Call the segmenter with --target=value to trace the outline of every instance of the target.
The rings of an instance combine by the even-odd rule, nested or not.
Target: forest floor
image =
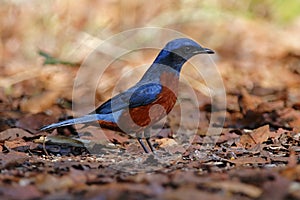
[[[31,49],[22,45],[25,37],[29,37],[19,30],[24,26],[33,26],[30,21],[36,15],[32,10],[29,19],[24,16],[26,12],[14,13],[24,17],[23,22],[12,21],[20,18],[11,18],[2,31],[0,85],[0,199],[200,199],[300,199],[300,42],[299,38],[300,20],[289,26],[282,28],[263,22],[240,19],[215,23],[202,22],[191,24],[171,25],[167,27],[179,30],[200,40],[207,35],[206,46],[215,50],[217,56],[212,58],[222,78],[226,93],[226,106],[221,106],[225,101],[212,104],[211,98],[202,90],[187,90],[186,82],[181,84],[178,103],[166,119],[153,128],[154,135],[151,140],[156,152],[145,154],[135,139],[112,131],[102,130],[96,126],[80,126],[63,128],[47,132],[39,132],[39,127],[72,117],[72,104],[77,102],[71,97],[74,80],[82,62],[88,51],[81,50],[70,58],[63,53],[54,53],[56,48],[63,50],[62,46],[49,47],[43,41],[39,46],[42,50],[39,56],[37,48],[34,56],[27,54]],[[116,75],[120,69],[131,70],[136,64],[148,63],[156,57],[154,52],[143,52],[130,58],[137,59],[133,62],[120,62],[107,71],[95,95],[97,105],[109,98],[116,82],[120,77]],[[53,37],[60,38],[56,44],[69,40],[62,29]],[[187,66],[182,70],[186,77],[193,77],[193,71]],[[191,83],[192,88],[203,86],[205,81],[198,80]],[[40,42],[41,38],[50,39],[49,34],[42,37],[32,36],[27,45],[34,37]],[[124,89],[134,82],[130,79],[125,80]],[[74,26],[79,29],[84,21],[77,20]],[[143,72],[131,75],[139,78]],[[213,129],[207,134],[208,128],[211,123]],[[195,37],[195,28],[200,36]],[[22,8],[10,8],[17,11]],[[68,37],[73,30],[68,30]]]

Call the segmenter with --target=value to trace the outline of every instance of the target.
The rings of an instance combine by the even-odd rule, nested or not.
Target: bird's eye
[[[187,45],[184,49],[185,53],[191,53],[191,48],[188,46]]]

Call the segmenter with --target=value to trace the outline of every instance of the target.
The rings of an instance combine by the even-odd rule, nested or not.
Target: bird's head
[[[157,63],[169,66],[173,68],[177,71],[180,71],[183,64],[189,59],[195,55],[200,54],[214,54],[214,51],[210,49],[202,47],[199,44],[192,40],[187,38],[178,38],[180,39],[175,39],[167,43],[165,47],[163,48],[154,62],[155,63]]]
[[[174,53],[183,58],[187,60],[193,56],[199,54],[214,54],[214,51],[210,50],[212,49],[205,48],[199,45],[199,44],[192,40],[187,38],[178,38],[180,39],[175,39],[167,43],[165,47],[164,48],[166,51]]]

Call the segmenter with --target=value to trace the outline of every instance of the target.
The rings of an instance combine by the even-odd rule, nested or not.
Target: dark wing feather
[[[133,108],[149,104],[156,100],[157,96],[159,95],[162,90],[162,86],[160,84],[152,83],[147,83],[149,84],[144,84],[139,86],[135,86],[122,93],[119,94],[104,103],[94,111],[98,114],[106,114],[118,111],[125,108]]]

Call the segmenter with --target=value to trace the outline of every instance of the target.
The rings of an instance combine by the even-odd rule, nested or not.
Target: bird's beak
[[[192,53],[197,54],[212,54],[216,53],[212,50],[207,48],[202,48],[198,50],[197,50],[194,52]]]
[[[212,50],[207,48],[203,48],[203,53],[209,54],[213,54],[216,53]]]

